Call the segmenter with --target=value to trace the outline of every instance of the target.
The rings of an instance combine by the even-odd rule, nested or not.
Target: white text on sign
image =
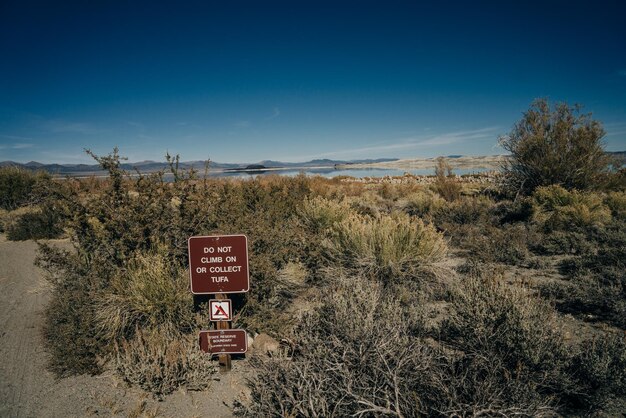
[[[233,266],[229,266],[197,267],[196,270],[197,273],[237,273],[242,271],[242,265],[235,265]],[[200,261],[202,264],[225,263],[237,263],[237,256],[206,256],[201,258]],[[232,252],[232,246],[224,246],[220,247],[203,247],[203,254],[213,254],[216,252],[222,254]],[[211,276],[210,278],[213,283],[226,283],[230,281],[227,276]]]

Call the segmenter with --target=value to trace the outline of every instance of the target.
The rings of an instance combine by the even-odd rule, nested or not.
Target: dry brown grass
[[[209,386],[215,370],[215,365],[211,362],[211,357],[200,351],[196,335],[185,335],[164,327],[150,330],[143,330],[137,329],[133,338],[129,340],[123,339],[115,348],[115,365],[117,371],[127,383],[136,385],[158,397],[172,392],[180,387],[184,387],[190,390],[204,390]]]

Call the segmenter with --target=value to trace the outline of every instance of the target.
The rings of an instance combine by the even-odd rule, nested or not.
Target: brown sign
[[[220,236],[197,236],[189,238],[188,243],[189,264],[191,283],[191,290],[193,294],[240,293],[249,291],[249,272],[247,246],[247,237],[243,235],[224,235]]]
[[[247,336],[245,330],[239,329],[226,329],[222,330],[216,330],[200,331],[200,347],[203,352],[214,354],[232,354],[245,353],[247,350]]]

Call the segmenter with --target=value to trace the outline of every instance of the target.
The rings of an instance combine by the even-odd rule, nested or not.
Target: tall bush
[[[606,133],[599,122],[591,118],[591,114],[582,114],[579,106],[570,107],[567,103],[557,103],[552,109],[546,99],[538,99],[532,103],[530,109],[524,113],[522,119],[516,123],[510,133],[500,138],[500,145],[512,154],[504,169],[512,185],[523,193],[531,193],[536,187],[557,184],[567,189],[588,189],[596,186],[605,180],[611,160],[604,150],[602,139]]]

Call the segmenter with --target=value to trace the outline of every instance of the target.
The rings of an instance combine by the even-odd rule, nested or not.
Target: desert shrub
[[[509,291],[501,286],[483,295],[483,285],[472,283],[455,295],[453,318],[445,327],[446,342],[429,337],[421,311],[410,310],[381,284],[357,278],[345,278],[323,293],[321,306],[302,319],[293,336],[296,347],[286,355],[268,359],[257,358],[255,364],[258,372],[249,380],[252,402],[238,405],[236,413],[241,416],[405,416],[554,415],[564,394],[568,394],[570,379],[566,352],[552,326],[552,312],[525,292]],[[435,331],[433,335],[438,338],[443,334]]]
[[[610,192],[605,199],[605,203],[610,209],[614,217],[620,220],[626,221],[626,192]]]
[[[357,213],[363,215],[375,217],[380,215],[382,213],[388,213],[389,201],[374,191],[366,190],[362,195],[348,198],[352,210]]]
[[[594,275],[579,275],[567,282],[558,282],[545,284],[541,288],[542,295],[555,300],[557,309],[561,312],[584,316],[585,320],[603,320],[626,329],[626,303],[622,285],[615,286]]]
[[[119,275],[112,278],[109,286],[96,302],[96,319],[102,333],[103,338],[113,340],[132,337],[135,329],[167,327],[183,332],[190,332],[195,327],[194,304],[189,288],[189,277],[187,271],[168,260],[164,247],[160,248],[146,254],[140,253],[128,262],[124,270]]]
[[[446,202],[441,196],[427,189],[417,191],[409,194],[397,202],[399,209],[412,216],[425,217],[431,217],[445,206]]]
[[[240,404],[237,413],[243,416],[324,416],[328,417],[391,414],[415,415],[422,406],[418,394],[410,387],[415,381],[424,380],[423,372],[428,362],[421,359],[435,356],[427,346],[416,346],[414,335],[419,326],[413,319],[403,315],[398,301],[385,295],[380,285],[356,278],[336,282],[335,290],[325,293],[322,306],[313,313],[304,317],[294,336],[298,347],[291,358],[258,359],[256,364],[258,372],[250,381],[252,402],[248,405]]]
[[[455,179],[449,164],[443,157],[437,158],[437,164],[435,170],[436,181],[431,188],[447,201],[454,201],[460,198],[462,189],[461,184]]]
[[[624,167],[624,161],[620,162],[618,161],[614,166],[616,167],[616,171],[611,173],[608,177],[605,187],[606,190],[622,192],[626,191],[626,167]]]
[[[568,313],[590,315],[600,318],[623,328],[626,326],[626,226],[623,222],[613,222],[606,227],[595,230],[587,238],[592,249],[576,257],[564,261],[562,267],[563,272],[569,276],[569,282],[547,286],[542,289],[544,294],[556,298],[558,309]]]
[[[11,216],[10,216],[8,211],[4,209],[0,209],[0,233],[4,233],[6,228],[6,224],[10,221]]]
[[[509,200],[504,200],[499,202],[493,206],[491,211],[493,216],[499,221],[499,224],[505,224],[523,222],[527,222],[532,218],[534,211],[533,200],[527,197],[521,197],[513,201]]]
[[[387,215],[374,218],[358,215],[352,215],[334,227],[327,247],[330,258],[345,267],[370,274],[384,280],[389,280],[414,277],[418,273],[419,269],[442,259],[446,253],[447,249],[443,236],[431,226],[425,224],[420,218],[414,218],[402,213],[395,213],[389,216]]]
[[[623,410],[626,400],[626,337],[622,335],[610,334],[584,343],[572,362],[572,369],[576,376],[578,381],[582,383],[584,389],[580,392],[585,404],[595,409],[605,410],[611,415],[611,409],[618,413]],[[616,402],[621,400],[621,406]],[[618,404],[613,407],[613,403]]]
[[[586,234],[578,231],[554,231],[542,235],[538,243],[533,247],[533,251],[539,254],[546,255],[566,255],[575,254],[579,255],[590,254],[595,249],[595,244],[589,240]]]
[[[518,265],[524,263],[531,255],[529,247],[533,247],[539,238],[532,229],[523,224],[517,224],[515,225],[506,225],[499,228],[488,225],[483,226],[469,234],[461,241],[461,247],[465,249],[469,250],[468,256],[479,260],[483,262],[499,262],[514,265]]]
[[[557,325],[554,310],[544,302],[532,296],[528,290],[507,285],[500,278],[489,275],[482,277],[466,277],[453,293],[450,314],[444,321],[442,334],[447,342],[454,348],[463,352],[469,364],[464,367],[484,369],[490,381],[489,385],[508,388],[500,397],[500,402],[507,404],[533,405],[538,408],[543,405],[552,404],[557,398],[568,395],[575,385],[567,372],[569,361],[568,353]],[[492,364],[483,364],[483,359]]]
[[[34,172],[16,167],[0,167],[0,208],[7,210],[12,210],[22,206],[35,204],[41,201],[46,192],[46,187],[52,184],[50,175],[42,171]]]
[[[302,176],[291,178],[275,176],[247,181],[197,179],[194,172],[184,173],[178,170],[176,158],[168,157],[174,181],[168,184],[161,172],[130,179],[122,169],[118,151],[104,157],[93,156],[109,173],[109,178],[97,184],[96,190],[89,189],[89,184],[69,182],[68,187],[57,190],[56,197],[66,211],[70,238],[76,249],[76,255],[42,253],[42,264],[55,275],[53,296],[49,310],[47,335],[58,373],[67,374],[98,371],[98,358],[106,358],[111,354],[113,342],[104,336],[123,335],[130,339],[136,322],[145,325],[166,322],[173,318],[182,319],[182,327],[187,327],[191,295],[183,295],[181,272],[187,266],[187,239],[193,235],[243,233],[248,236],[252,290],[237,300],[244,308],[240,310],[239,323],[252,331],[267,326],[266,332],[278,332],[286,327],[286,321],[274,314],[278,308],[287,306],[294,292],[285,292],[284,280],[279,280],[279,272],[290,262],[297,262],[303,259],[311,234],[297,221],[298,208],[309,195],[308,180]],[[90,340],[83,344],[94,349],[76,350],[72,359],[72,352],[64,350],[65,343],[73,337]],[[148,257],[157,247],[159,255],[153,270],[140,263],[141,257]],[[145,275],[157,281],[148,284],[140,277]],[[174,280],[170,283],[164,280],[168,270]],[[96,321],[96,306],[103,308],[98,310],[101,321]],[[64,328],[56,335],[62,322]]]
[[[97,270],[89,271],[89,255],[60,249],[46,244],[41,244],[39,257],[37,263],[48,272],[47,278],[52,286],[51,299],[46,308],[43,334],[46,340],[46,351],[50,354],[48,368],[58,376],[68,376],[73,374],[96,373],[101,371],[102,363],[100,359],[106,355],[108,342],[101,339],[96,331],[94,299],[100,289],[106,288],[106,277],[99,277]]]
[[[569,191],[558,185],[537,188],[533,196],[535,207],[533,219],[549,231],[556,230],[569,229],[576,227],[583,229],[604,225],[612,220],[610,209],[604,203],[602,197],[597,194],[588,192]]]
[[[325,232],[337,223],[342,221],[352,212],[349,205],[344,201],[340,202],[323,198],[319,196],[305,200],[298,212],[300,219],[311,232],[317,234]]]
[[[34,239],[48,239],[57,238],[62,235],[64,231],[62,227],[63,223],[63,217],[58,208],[51,204],[47,204],[42,207],[27,211],[21,214],[16,216],[10,221],[4,227],[8,240],[16,241]]]
[[[458,225],[475,225],[482,224],[488,221],[490,208],[493,206],[493,203],[489,198],[482,196],[470,197],[464,197],[454,202],[450,202],[435,213],[434,220],[435,224],[442,229],[449,231],[453,230]]]
[[[203,390],[208,387],[215,372],[215,368],[211,361],[211,357],[200,351],[197,341],[197,335],[186,335],[171,330],[166,327],[145,330],[137,329],[130,340],[122,339],[120,343],[115,346],[115,367],[119,375],[130,384],[136,385],[158,397],[168,394],[181,387],[191,390]]]
[[[500,138],[500,145],[512,155],[503,169],[512,187],[524,193],[531,193],[539,186],[560,185],[567,189],[588,189],[599,185],[605,181],[611,160],[604,150],[602,140],[605,134],[600,122],[593,120],[590,114],[581,114],[578,106],[571,107],[565,103],[557,103],[552,110],[546,99],[538,99],[533,102],[529,110],[524,113],[522,119],[516,123],[509,134]]]

